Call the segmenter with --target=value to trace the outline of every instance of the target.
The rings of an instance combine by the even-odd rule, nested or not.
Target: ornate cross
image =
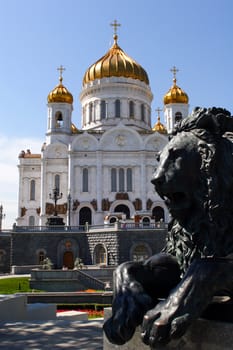
[[[118,20],[114,20],[113,23],[109,24],[113,27],[114,27],[114,35],[117,35],[117,27],[120,27],[122,25],[116,21]]]
[[[176,79],[176,73],[180,70],[178,69],[174,66],[173,65],[173,69],[172,67],[170,70],[173,74],[174,79]]]
[[[62,79],[62,75],[63,71],[67,70],[61,65],[59,65],[61,66],[56,69],[60,72],[60,76]]]
[[[160,112],[163,110],[158,107],[158,108],[154,110],[158,113],[158,117],[160,117]]]

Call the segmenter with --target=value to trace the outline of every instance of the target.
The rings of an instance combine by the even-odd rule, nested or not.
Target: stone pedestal
[[[66,224],[63,222],[63,218],[58,216],[51,216],[53,217],[49,217],[46,224],[48,226],[58,226],[62,227]]]
[[[16,322],[46,320],[52,320],[56,319],[56,305],[54,304],[34,303],[36,304],[27,304],[27,295],[0,295],[0,318],[1,322]]]
[[[222,322],[212,321],[202,319],[198,319],[198,320],[194,322],[185,335],[178,340],[170,342],[168,345],[155,347],[154,350],[158,349],[169,350],[233,350],[233,323]],[[150,350],[150,347],[146,345],[141,341],[140,332],[140,328],[138,328],[135,333],[132,339],[127,343],[121,346],[116,345],[109,343],[109,342],[104,334],[104,350]],[[111,316],[111,308],[105,308],[104,313],[104,318],[107,319]]]

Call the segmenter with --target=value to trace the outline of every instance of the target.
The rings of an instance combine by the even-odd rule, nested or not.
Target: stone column
[[[70,223],[71,227],[73,225],[72,210],[73,188],[74,190],[74,179],[72,162],[73,159],[72,154],[71,146],[69,144],[68,157],[68,179],[67,198],[67,202],[68,206],[67,215],[67,226],[69,223],[69,217],[70,219]],[[68,196],[70,196],[70,202],[69,204],[69,200]],[[69,206],[70,204],[70,208]],[[70,213],[69,211],[70,209]]]
[[[46,175],[47,159],[43,158],[42,157],[41,166],[41,192],[40,197],[41,201],[40,205],[41,209],[40,216],[40,223],[38,223],[42,226],[45,225],[46,211],[46,200],[47,196],[46,192],[47,186]]]
[[[145,178],[146,180],[145,157],[145,152],[143,151],[141,151],[140,157],[141,173],[140,182],[140,186],[141,192],[140,197],[142,201],[142,210],[146,211],[146,183]]]
[[[102,210],[101,206],[102,202],[102,188],[103,184],[102,177],[103,179],[102,166],[102,153],[101,151],[97,151],[96,154],[96,189],[97,201],[97,205],[98,211],[100,211]]]

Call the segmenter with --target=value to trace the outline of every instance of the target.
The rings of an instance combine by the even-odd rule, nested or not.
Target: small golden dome
[[[62,83],[62,82],[63,79],[61,75],[59,78],[59,83],[49,94],[47,99],[49,104],[54,102],[58,103],[62,102],[63,103],[67,103],[72,104],[73,102],[73,97],[72,95]]]
[[[84,76],[83,81],[83,85],[90,82],[96,79],[100,79],[108,77],[124,77],[128,78],[137,79],[144,82],[149,86],[149,81],[148,76],[145,70],[135,61],[124,52],[118,45],[117,40],[118,37],[115,33],[114,38],[114,44],[106,54],[96,62],[88,68]]]
[[[166,105],[172,103],[179,103],[188,104],[189,100],[188,96],[181,88],[176,85],[176,78],[174,78],[173,81],[173,85],[165,95],[164,98],[164,104]]]
[[[160,116],[158,116],[158,118],[157,122],[152,129],[153,131],[158,132],[162,134],[167,134],[167,132],[166,127],[162,124],[160,120]]]
[[[79,131],[77,127],[76,127],[74,123],[71,123],[71,127],[70,127],[72,134],[76,134],[80,132]]]

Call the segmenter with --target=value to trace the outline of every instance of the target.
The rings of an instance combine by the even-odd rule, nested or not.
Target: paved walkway
[[[85,321],[70,321],[62,320],[28,323],[30,322],[4,323],[0,322],[0,349],[9,350],[26,350],[30,349],[35,350],[41,350],[45,349],[54,350],[66,349],[73,350],[103,350],[103,333],[102,328],[103,320]]]

